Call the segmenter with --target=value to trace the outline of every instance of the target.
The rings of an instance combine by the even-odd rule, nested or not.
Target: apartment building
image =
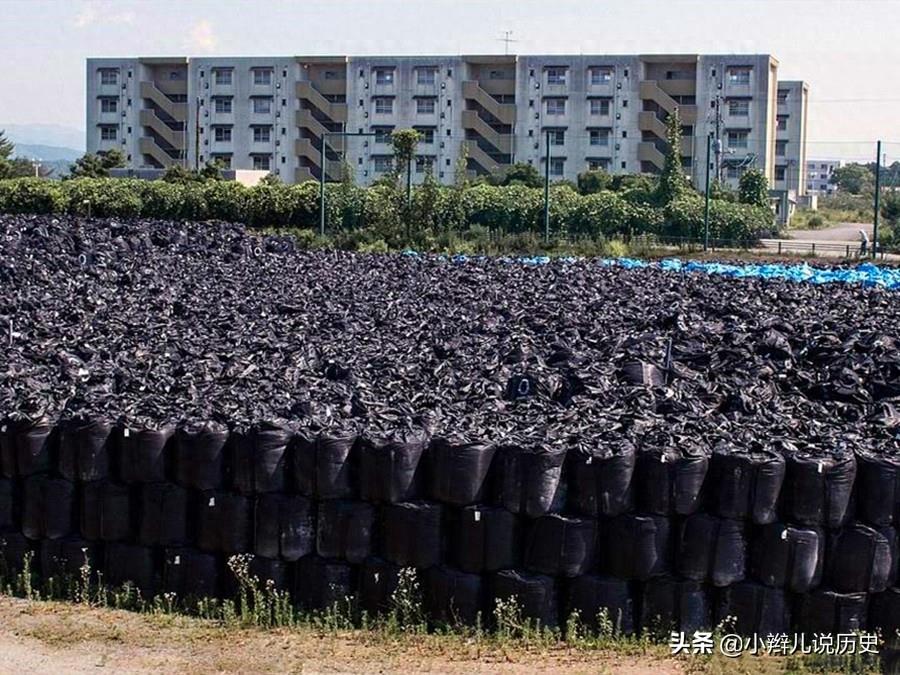
[[[807,88],[802,83],[784,83],[790,92],[799,84],[802,110],[786,110],[790,137],[779,137],[778,62],[769,55],[479,56],[178,58],[89,59],[87,63],[87,148],[91,153],[121,146],[132,168],[162,168],[179,162],[190,167],[214,159],[232,168],[273,171],[288,183],[312,179],[339,180],[346,165],[360,184],[368,184],[392,168],[391,130],[416,127],[422,134],[414,180],[422,180],[429,165],[439,182],[452,183],[458,159],[464,155],[469,173],[486,174],[521,161],[545,171],[549,141],[549,169],[553,180],[574,180],[585,169],[601,167],[611,172],[659,172],[664,164],[666,116],[678,108],[683,128],[682,160],[695,185],[703,187],[707,134],[716,139],[710,166],[732,185],[749,166],[761,168],[774,186],[784,166],[783,189],[804,185],[805,164],[780,163],[779,148],[792,157],[805,157],[805,111]],[[790,182],[789,168],[801,172]]]
[[[780,81],[777,87],[777,115],[774,182],[772,183],[773,189],[793,192],[797,198],[806,194],[807,184],[806,174],[807,170],[806,147],[808,103],[808,85],[801,81]]]
[[[823,196],[833,195],[839,188],[831,182],[833,174],[835,170],[844,166],[845,162],[841,160],[812,159],[807,161],[806,165],[807,169],[807,173],[806,188],[808,193]]]

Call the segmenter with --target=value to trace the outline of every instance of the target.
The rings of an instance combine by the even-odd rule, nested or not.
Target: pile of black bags
[[[593,261],[561,262],[539,267],[498,260],[455,261],[429,256],[377,256],[295,251],[288,240],[255,238],[236,227],[213,223],[114,222],[3,216],[0,225],[0,565],[15,574],[28,550],[41,577],[79,574],[87,559],[108,583],[134,582],[146,595],[221,596],[235,592],[228,557],[248,553],[251,574],[290,593],[297,604],[312,611],[351,598],[371,614],[389,611],[404,568],[416,569],[428,617],[441,623],[490,621],[496,602],[514,596],[526,616],[557,627],[575,610],[584,622],[633,632],[671,626],[689,631],[733,617],[740,632],[846,631],[900,628],[897,534],[900,502],[900,297],[883,289],[732,279],[605,267]]]

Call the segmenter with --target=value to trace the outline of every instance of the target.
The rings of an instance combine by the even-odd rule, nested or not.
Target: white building
[[[838,190],[838,186],[831,182],[835,169],[845,166],[845,162],[841,160],[812,159],[807,161],[807,191],[811,194],[815,194],[821,196],[825,196],[833,194]]]
[[[785,89],[799,93],[779,103],[776,60],[768,55],[478,56],[178,58],[89,59],[87,63],[87,146],[89,153],[122,147],[131,169],[159,168],[178,163],[193,167],[214,159],[231,168],[269,170],[291,183],[320,177],[323,168],[327,180],[339,180],[343,159],[352,167],[357,181],[366,185],[391,168],[390,131],[412,127],[422,132],[415,178],[420,181],[430,163],[439,182],[451,183],[459,156],[465,152],[468,171],[481,175],[521,161],[544,171],[549,136],[551,178],[573,180],[584,170],[601,167],[615,173],[659,173],[664,161],[666,119],[677,107],[683,127],[682,161],[698,188],[705,185],[706,135],[712,135],[711,171],[734,185],[749,166],[763,170],[774,189],[805,191],[804,168],[807,88],[804,83],[783,83]],[[778,132],[783,115],[788,128]]]

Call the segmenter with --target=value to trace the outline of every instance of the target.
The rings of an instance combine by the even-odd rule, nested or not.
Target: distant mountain
[[[13,155],[17,157],[22,157],[30,159],[35,158],[39,159],[45,162],[55,162],[60,161],[67,162],[71,162],[85,154],[83,152],[72,148],[48,145],[16,143]]]
[[[0,130],[4,131],[7,138],[17,145],[37,145],[50,146],[58,148],[71,149],[80,156],[85,152],[85,132],[74,128],[59,125],[41,124],[6,124],[0,123]]]

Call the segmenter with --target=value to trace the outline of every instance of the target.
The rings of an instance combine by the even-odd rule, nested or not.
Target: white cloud
[[[85,3],[77,14],[73,22],[74,26],[78,28],[84,28],[101,25],[112,25],[133,24],[135,20],[134,14],[128,11],[122,12],[114,11],[114,5],[109,3],[91,2]]]
[[[197,52],[210,52],[214,50],[218,41],[210,22],[204,19],[196,23],[190,30],[188,36],[187,45],[188,49]]]

